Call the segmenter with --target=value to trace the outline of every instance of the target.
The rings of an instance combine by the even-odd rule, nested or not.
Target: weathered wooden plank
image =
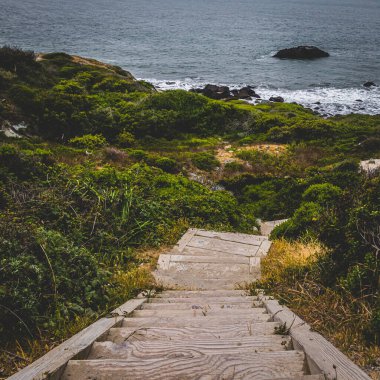
[[[260,277],[260,274],[250,274],[248,273],[244,275],[240,274],[231,274],[222,278],[210,278],[210,275],[205,273],[200,274],[194,271],[188,271],[190,272],[176,273],[178,274],[169,273],[155,272],[154,275],[158,284],[170,289],[180,289],[205,290],[207,289],[230,290],[251,282]],[[197,274],[203,277],[196,277]]]
[[[197,308],[201,308],[204,310],[217,309],[215,310],[232,309],[249,309],[256,308],[262,305],[261,301],[252,301],[248,302],[244,301],[238,302],[221,302],[217,303],[213,302],[203,302],[201,299],[200,302],[195,302],[163,303],[147,303],[143,305],[143,310],[163,310],[161,309],[170,310],[191,310]]]
[[[191,228],[181,237],[181,239],[177,242],[176,247],[176,249],[180,252],[181,252],[192,238],[197,233],[197,229]]]
[[[196,256],[206,256],[227,257],[251,257],[244,254],[239,253],[229,252],[228,253],[210,249],[199,248],[195,247],[187,246],[180,252],[174,247],[170,254],[178,254]],[[260,246],[261,245],[256,245],[258,246],[252,246],[252,251],[253,255],[251,256],[259,256],[262,254],[259,252]]]
[[[195,236],[188,242],[187,246],[191,247],[207,249],[218,251],[225,253],[230,253],[235,255],[254,256],[256,255],[258,250],[257,246],[246,244],[219,240],[206,237]]]
[[[257,335],[273,335],[276,329],[280,324],[276,322],[263,322],[261,323],[257,323],[250,326],[237,324],[220,326],[196,327],[184,327],[180,328],[172,327],[161,327],[149,326],[141,328],[111,328],[105,340],[120,344],[127,340],[132,341],[171,340],[208,339],[227,339],[241,337],[245,337]]]
[[[176,317],[164,317],[160,316],[131,318],[125,318],[122,323],[122,327],[138,327],[140,328],[149,326],[164,327],[199,327],[218,326],[239,324],[248,328],[255,324],[269,321],[265,314],[251,316],[243,315],[235,315],[231,314],[226,316],[209,316],[201,318],[202,317],[188,317],[184,316]]]
[[[252,351],[256,352],[281,351],[286,350],[290,343],[290,338],[286,336],[272,335],[258,335],[249,337],[231,338],[220,339],[212,338],[205,339],[175,340],[127,341],[120,344],[108,341],[94,343],[87,359],[89,360],[104,359],[127,359],[131,357],[147,359],[151,359],[163,357],[172,357],[180,355],[189,357],[197,355],[230,354],[246,353]]]
[[[256,235],[252,235],[240,233],[232,233],[220,232],[201,230],[197,230],[195,235],[205,237],[216,239],[224,240],[228,241],[248,244],[253,245],[260,245],[263,240],[269,240],[267,236]]]
[[[162,256],[170,256],[170,264],[175,263],[201,263],[224,264],[244,264],[249,265],[250,261],[250,257],[240,256],[225,256],[225,255],[217,257],[218,256],[208,256],[204,255],[200,256],[186,255],[176,255],[170,254],[172,255],[159,255]]]
[[[240,316],[245,316],[259,319],[260,320],[268,320],[270,316],[266,312],[265,308],[234,309],[233,309],[212,309],[208,308],[202,309],[176,310],[167,309],[151,310],[134,310],[131,316],[134,318],[143,317],[182,317],[205,318],[215,316],[223,316],[232,315],[237,318]]]
[[[185,356],[177,355],[171,358],[162,357],[153,359],[133,358],[121,360],[100,360],[70,361],[61,380],[86,380],[90,379],[105,380],[138,380],[142,379],[157,380],[192,380],[196,379],[219,380],[246,380],[250,379],[265,380],[283,377],[293,378],[298,375],[303,375],[304,356],[302,352],[292,351],[283,351],[268,353],[255,353],[232,355],[199,355]]]
[[[268,241],[263,241],[259,247],[257,254],[259,256],[266,256],[268,253],[272,244],[272,242],[267,240]]]
[[[164,297],[160,298],[151,298],[146,305],[155,304],[168,304],[172,303],[179,304],[177,303],[197,304],[220,303],[248,303],[252,304],[253,302],[258,301],[258,297],[252,296],[245,296],[229,297],[217,296],[213,297],[178,297],[168,298]]]
[[[356,380],[369,380],[370,378],[357,366],[341,352],[319,334],[313,331],[310,326],[301,319],[285,306],[281,306],[276,300],[271,300],[265,299],[264,304],[270,314],[273,315],[273,319],[281,323],[285,323],[290,329],[290,334],[293,339],[293,344],[296,349],[301,349],[305,352],[310,370],[312,374],[320,374],[321,372],[330,380],[345,380],[349,379]]]
[[[175,298],[208,297],[221,297],[237,296],[246,297],[248,294],[246,290],[219,290],[166,290],[162,292],[155,295],[155,298],[171,298],[175,297]]]
[[[68,361],[74,358],[77,359],[86,357],[89,349],[94,342],[108,332],[110,328],[120,325],[124,317],[113,317],[111,318],[103,318],[83,330],[49,352],[39,359],[9,378],[9,380],[26,380],[31,379],[36,380],[49,379],[59,380],[64,368]],[[142,305],[146,300],[146,298],[136,298],[127,302],[113,312],[122,316],[125,313],[129,313]]]

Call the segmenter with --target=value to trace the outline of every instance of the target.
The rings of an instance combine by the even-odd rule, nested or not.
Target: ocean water
[[[94,58],[124,67],[139,78],[149,80],[161,89],[176,88],[191,88],[208,83],[225,84],[234,87],[252,84],[263,98],[281,94],[287,101],[294,101],[314,108],[318,107],[321,113],[331,114],[357,112],[375,114],[380,113],[380,88],[366,89],[361,85],[369,80],[380,84],[380,0],[0,0],[0,45],[9,44],[41,52],[62,51]],[[304,44],[315,45],[329,52],[332,57],[311,61],[291,61],[272,58],[273,53],[280,49]]]

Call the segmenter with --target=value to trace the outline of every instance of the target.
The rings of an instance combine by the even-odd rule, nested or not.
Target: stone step
[[[170,298],[160,297],[161,298],[155,297],[150,299],[147,305],[154,304],[184,303],[195,304],[199,303],[203,304],[214,303],[224,303],[228,304],[239,303],[250,303],[259,302],[258,297],[254,296],[239,296],[235,297],[231,296],[227,297],[220,296],[222,297],[214,296],[216,297],[208,296],[200,297],[193,296],[195,297],[174,297]]]
[[[175,297],[175,298],[208,297],[237,297],[241,296],[243,297],[247,296],[247,290],[166,290],[156,294],[154,298],[171,298]]]
[[[171,340],[178,340],[182,341],[192,339],[227,339],[243,337],[248,337],[258,335],[273,335],[277,326],[281,325],[277,322],[263,322],[250,325],[252,326],[237,324],[220,326],[194,327],[184,327],[180,328],[172,327],[160,327],[150,326],[139,328],[114,328],[110,329],[109,334],[103,339],[105,340],[120,344],[127,340],[130,341]]]
[[[277,352],[270,352],[208,355],[194,353],[187,355],[175,354],[171,357],[164,357],[160,355],[156,358],[145,359],[140,357],[132,357],[120,360],[111,359],[95,360],[70,360],[62,376],[61,380],[86,380],[90,379],[103,380],[124,380],[129,379],[140,380],[144,379],[157,380],[192,380],[196,379],[219,380],[243,380],[247,379],[269,380],[279,379],[288,377],[293,379],[297,376],[304,376],[304,366],[305,358],[303,352],[293,351],[281,351]]]
[[[141,309],[143,310],[136,310],[130,315],[135,318],[144,317],[181,317],[204,318],[216,316],[233,316],[237,317],[244,316],[255,318],[261,320],[266,320],[270,317],[267,313],[265,308],[255,307],[257,308],[241,309],[221,309],[223,308],[215,309],[198,309],[176,310],[167,309],[151,310]]]
[[[289,336],[269,335],[259,335],[248,337],[219,339],[215,338],[182,340],[125,341],[119,344],[108,341],[94,343],[87,359],[89,360],[104,359],[127,359],[130,357],[138,357],[146,359],[153,359],[159,357],[172,357],[176,355],[191,357],[191,355],[235,354],[242,353],[246,353],[251,351],[258,352],[269,352],[287,350],[291,345],[291,340]]]
[[[126,327],[130,328],[133,327],[140,328],[152,326],[161,327],[204,327],[213,326],[218,327],[220,326],[237,324],[248,329],[255,324],[259,324],[264,322],[268,322],[270,318],[269,315],[263,314],[258,314],[249,316],[247,315],[241,315],[231,314],[229,315],[209,316],[203,317],[169,316],[165,317],[161,316],[149,317],[125,318],[122,323],[122,327]]]
[[[141,309],[146,310],[191,310],[195,309],[210,310],[239,309],[250,309],[262,306],[262,302],[258,301],[253,301],[229,302],[221,302],[217,303],[213,302],[204,302],[203,300],[199,300],[199,302],[189,302],[167,303],[147,303],[143,305]]]

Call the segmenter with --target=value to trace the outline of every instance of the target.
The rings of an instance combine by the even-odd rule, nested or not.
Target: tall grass
[[[307,241],[289,242],[285,240],[277,240],[273,244],[268,256],[262,260],[262,277],[260,281],[250,284],[249,289],[251,294],[255,294],[260,290],[264,289],[265,293],[278,299],[280,303],[284,303],[293,311],[310,324],[314,330],[319,332],[351,358],[357,364],[365,368],[373,379],[380,379],[379,373],[375,369],[380,363],[380,347],[374,343],[370,343],[365,339],[367,327],[371,321],[373,312],[365,298],[355,297],[347,291],[339,287],[333,289],[324,286],[319,279],[321,270],[318,265],[319,260],[329,254],[317,241]]]

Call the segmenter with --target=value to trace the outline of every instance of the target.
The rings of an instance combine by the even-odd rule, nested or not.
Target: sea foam
[[[262,100],[267,100],[273,96],[282,96],[287,103],[295,102],[304,106],[312,109],[325,116],[344,115],[354,113],[375,115],[380,113],[380,87],[373,87],[369,89],[363,87],[353,88],[339,88],[318,86],[305,89],[300,89],[294,90],[264,86],[259,86],[254,89],[261,97]],[[154,85],[157,89],[162,90],[180,89],[187,90],[204,87],[207,83],[196,78],[187,78],[184,80],[168,80],[144,79]],[[232,85],[227,83],[218,83],[221,85],[228,85],[231,89],[240,88],[246,85],[245,83]],[[254,99],[250,103],[254,103],[258,100]]]

